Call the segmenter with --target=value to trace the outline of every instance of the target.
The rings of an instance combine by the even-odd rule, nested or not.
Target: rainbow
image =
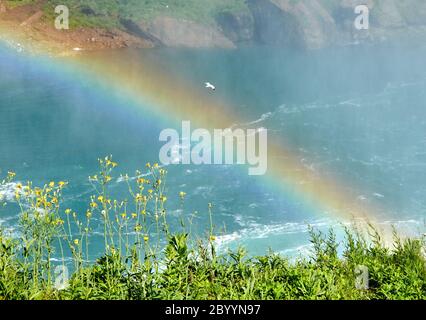
[[[172,77],[169,73],[160,66],[153,66],[145,62],[139,51],[133,53],[126,53],[126,61],[119,52],[104,54],[86,54],[66,60],[77,68],[97,79],[112,91],[131,98],[137,106],[142,116],[148,111],[155,114],[160,119],[174,119],[178,124],[183,120],[190,120],[196,126],[209,129],[220,128],[227,128],[246,120],[243,115],[235,113],[226,102],[212,96],[196,91],[181,79]],[[295,197],[315,212],[322,211],[343,219],[362,219],[373,223],[378,217],[380,210],[371,206],[367,208],[357,199],[357,195],[341,181],[329,176],[323,176],[306,168],[287,142],[269,139],[268,144],[268,172],[264,178],[260,178],[259,183],[265,183],[279,189],[287,196]]]
[[[85,75],[97,82],[109,92],[133,101],[141,117],[146,116],[147,111],[161,121],[174,119],[178,124],[183,120],[190,120],[196,126],[209,129],[230,127],[245,120],[243,115],[235,113],[225,101],[197,91],[181,79],[172,77],[164,68],[144,63],[144,59],[140,52],[126,53],[126,60],[122,59],[120,51],[110,52],[106,55],[101,53],[85,53],[69,57],[48,58],[55,59],[58,64],[64,65],[64,70],[72,70]],[[293,197],[304,204],[315,212],[321,211],[340,219],[353,219],[367,221],[374,224],[383,210],[369,205],[367,206],[357,199],[357,195],[344,182],[332,177],[313,172],[303,166],[298,156],[292,149],[290,144],[280,140],[268,140],[268,172],[264,177],[259,178],[259,182],[280,190],[287,197]]]

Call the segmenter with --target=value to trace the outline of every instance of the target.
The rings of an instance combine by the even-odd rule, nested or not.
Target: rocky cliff
[[[416,0],[407,0],[403,1],[395,0],[301,0],[249,0],[249,6],[254,17],[255,33],[254,40],[262,43],[284,45],[289,39],[307,48],[319,48],[331,45],[343,45],[360,42],[399,41],[403,39],[426,39],[426,1]],[[356,30],[354,23],[356,18],[355,7],[361,4],[366,4],[370,10],[369,18],[370,26],[368,30]],[[280,19],[284,21],[277,28],[277,23]],[[267,12],[274,12],[273,16]]]
[[[168,46],[203,47],[233,47],[251,43],[280,46],[294,46],[312,49],[335,45],[344,45],[363,42],[370,42],[397,41],[411,39],[415,40],[426,39],[426,1],[418,0],[316,0],[247,0],[248,11],[240,13],[219,12],[216,16],[214,25],[205,26],[191,21],[175,19],[166,16],[158,17],[149,23],[139,21],[138,24],[143,32],[157,39],[159,43]],[[353,24],[356,18],[355,7],[363,3],[370,8],[370,26],[368,30],[357,30]]]
[[[71,7],[72,30],[56,31],[50,18],[59,0],[35,0],[26,2],[20,6],[8,8],[6,0],[0,0],[0,23],[9,21],[13,28],[31,38],[44,40],[64,46],[64,42],[69,47],[80,47],[88,50],[105,48],[165,46],[172,47],[209,48],[213,47],[233,48],[250,44],[312,49],[361,43],[398,42],[402,41],[423,42],[426,38],[426,1],[422,0],[238,0],[181,0],[185,3],[168,0],[156,4],[155,10],[148,17],[145,12],[151,12],[148,4],[135,0],[131,0],[123,9],[112,7],[108,9],[107,4],[112,4],[113,0],[99,0],[94,7],[90,1],[83,7],[84,0],[68,0],[76,5]],[[369,30],[356,30],[354,23],[357,16],[354,8],[361,4],[369,6]],[[78,25],[82,21],[86,21],[86,25]],[[133,10],[141,12],[138,16]]]

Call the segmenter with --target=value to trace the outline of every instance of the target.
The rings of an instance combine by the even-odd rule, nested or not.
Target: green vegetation
[[[3,1],[8,5],[9,8],[15,8],[23,5],[32,4],[36,2],[35,0],[5,0],[7,1]]]
[[[219,13],[230,12],[243,12],[248,10],[245,0],[136,0],[45,0],[43,9],[47,20],[53,20],[55,16],[54,8],[58,5],[66,5],[70,11],[70,23],[71,27],[85,27],[118,28],[122,27],[120,19],[130,19],[136,22],[144,21],[148,22],[158,16],[163,15],[178,18],[186,19],[206,24],[215,24],[215,18]],[[38,3],[40,0],[7,0],[8,7],[13,8],[19,6]]]
[[[425,239],[400,240],[396,235],[393,249],[383,246],[379,234],[372,229],[368,239],[359,232],[346,230],[343,256],[338,255],[339,245],[332,230],[326,235],[311,229],[312,257],[299,258],[295,262],[271,253],[261,257],[249,258],[243,249],[219,255],[215,249],[215,228],[212,213],[214,206],[209,204],[205,214],[210,218],[210,228],[204,236],[197,238],[191,232],[191,216],[181,221],[182,231],[171,232],[169,228],[170,223],[166,207],[167,198],[165,192],[166,171],[156,165],[146,164],[151,176],[144,178],[139,171],[135,180],[122,176],[129,188],[128,199],[113,199],[109,189],[117,163],[109,157],[100,160],[100,172],[89,179],[94,191],[85,213],[78,214],[61,206],[63,191],[67,188],[68,182],[51,182],[41,188],[35,187],[30,183],[25,185],[15,184],[14,200],[20,207],[20,224],[13,237],[4,230],[0,234],[0,299],[426,299],[425,243]],[[64,252],[70,252],[73,272],[67,286],[58,286],[56,268],[65,264],[65,260],[55,262],[50,258],[64,256]],[[89,262],[89,252],[95,225],[101,226],[104,251],[95,262]],[[355,285],[355,272],[361,264],[369,269],[370,287],[366,290],[358,290]],[[10,171],[1,184],[11,184],[16,174]],[[186,193],[178,194],[183,208]]]
[[[67,0],[66,3],[70,10],[70,20],[71,26],[78,27],[101,27],[105,28],[116,27],[121,28],[121,19],[128,19],[138,22],[143,21],[148,22],[158,16],[163,15],[178,18],[187,19],[205,24],[214,24],[217,14],[225,12],[240,12],[249,10],[244,0],[187,0],[183,1],[179,0],[95,0]],[[47,0],[44,9],[46,15],[51,20],[54,16],[54,9],[57,5],[64,4],[62,0]]]

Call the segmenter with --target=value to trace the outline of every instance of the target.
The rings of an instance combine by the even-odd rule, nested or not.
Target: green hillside
[[[44,4],[44,11],[47,17],[52,18],[55,16],[54,9],[57,5],[65,5],[69,7],[70,11],[70,22],[72,26],[113,27],[120,27],[120,19],[131,19],[135,21],[149,21],[157,16],[162,15],[187,19],[208,24],[214,23],[214,19],[217,14],[225,12],[240,12],[248,10],[245,0],[187,0],[183,1],[179,0],[69,0],[65,1],[61,0],[46,0]],[[9,7],[14,7],[39,2],[39,0],[8,0],[7,3]]]

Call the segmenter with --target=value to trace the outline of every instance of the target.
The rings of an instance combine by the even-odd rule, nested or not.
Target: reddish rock
[[[0,14],[5,13],[6,11],[6,7],[4,3],[2,3],[4,2],[0,0]]]

